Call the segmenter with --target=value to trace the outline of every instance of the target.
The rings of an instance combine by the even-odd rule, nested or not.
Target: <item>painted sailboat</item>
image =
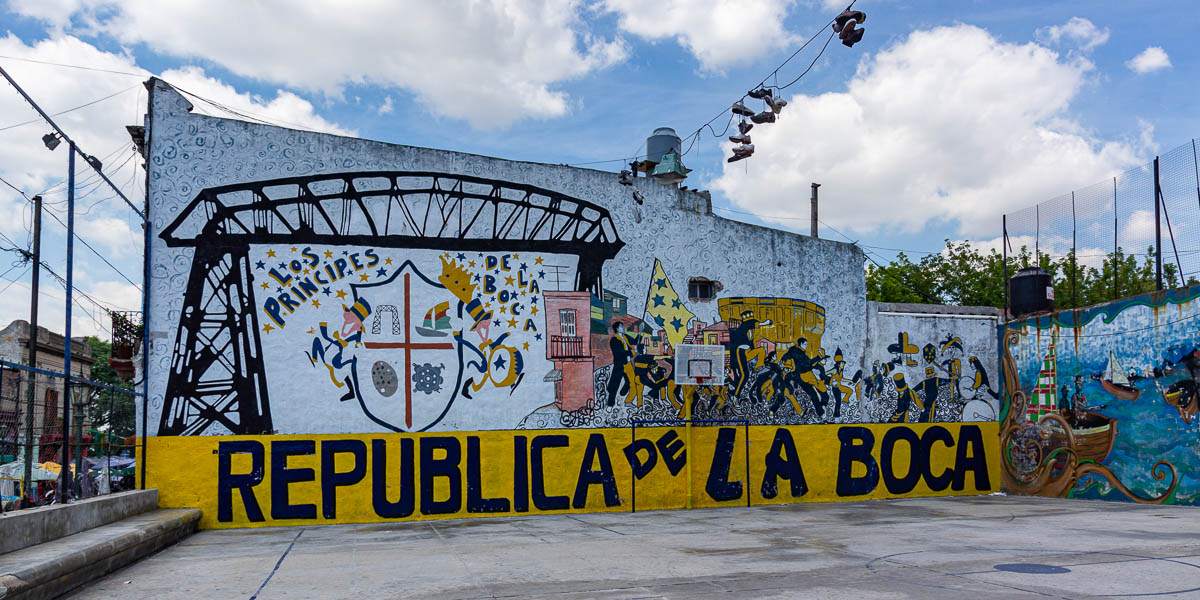
[[[449,302],[448,301],[437,304],[433,307],[425,314],[422,325],[415,328],[420,335],[428,337],[443,337],[449,335],[451,327],[450,319],[448,315],[449,307]]]
[[[1101,382],[1102,387],[1112,395],[1124,400],[1135,401],[1142,391],[1132,386],[1123,368],[1117,360],[1114,352],[1110,351],[1109,361]]]
[[[1075,445],[1074,449],[1080,460],[1092,460],[1098,463],[1103,461],[1111,451],[1116,433],[1116,420],[1096,412],[1084,410],[1058,410],[1057,399],[1057,365],[1054,342],[1051,342],[1038,375],[1038,380],[1031,395],[1027,415],[1028,420],[1038,422],[1042,416],[1052,413],[1059,414],[1068,422]],[[1064,447],[1068,445],[1068,435],[1057,421],[1051,421],[1047,424],[1051,431],[1051,444]]]

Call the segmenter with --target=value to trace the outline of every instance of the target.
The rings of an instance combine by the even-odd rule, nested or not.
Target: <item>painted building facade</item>
[[[1004,382],[1007,398],[1000,428],[1006,489],[1013,492],[1049,496],[1182,504],[1200,504],[1200,438],[1197,434],[1197,383],[1200,379],[1200,335],[1195,317],[1200,316],[1200,285],[1142,295],[1100,305],[1010,323],[1002,332]]]
[[[292,487],[336,498],[340,486],[370,497],[370,479],[390,490],[388,463],[416,465],[415,493],[448,510],[411,513],[401,518],[520,513],[526,497],[549,498],[538,482],[549,455],[575,464],[551,470],[577,490],[568,507],[555,499],[532,503],[536,510],[625,510],[641,477],[666,477],[642,506],[671,506],[685,478],[689,497],[734,504],[757,501],[798,501],[868,494],[979,493],[996,489],[994,425],[866,426],[863,367],[868,344],[863,255],[858,247],[714,217],[708,195],[637,179],[632,189],[608,172],[506,160],[299,131],[192,114],[186,100],[162,81],[152,80],[148,134],[151,259],[148,397],[143,413],[147,485],[158,486],[164,504],[206,506],[205,527],[290,522],[291,509],[257,520],[253,500],[266,493],[286,507]],[[685,343],[724,345],[724,375],[705,387],[675,385],[674,348]],[[793,436],[838,440],[815,455],[806,481]],[[502,469],[507,505],[477,495]],[[188,457],[211,456],[204,478],[182,473]],[[392,514],[379,504],[326,522]],[[678,423],[688,416],[709,425],[693,438]],[[692,295],[692,281],[708,281],[716,297]],[[896,474],[882,459],[901,441]],[[793,495],[775,495],[777,480],[790,478]],[[839,476],[845,459],[863,467]]]

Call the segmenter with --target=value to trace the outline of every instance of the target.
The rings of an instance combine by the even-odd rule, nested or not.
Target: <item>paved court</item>
[[[547,516],[392,524],[206,531],[91,585],[72,598],[293,598],[718,598],[924,599],[929,598],[1200,598],[1200,509],[1089,501],[990,496],[674,511]]]

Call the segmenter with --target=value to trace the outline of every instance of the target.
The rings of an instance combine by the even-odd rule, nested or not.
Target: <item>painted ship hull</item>
[[[1134,387],[1113,382],[1107,379],[1101,379],[1101,384],[1104,390],[1116,397],[1123,400],[1132,401],[1137,400],[1142,391]]]
[[[1117,431],[1116,419],[1093,412],[1083,412],[1077,414],[1063,415],[1072,425],[1071,429],[1075,443],[1075,450],[1080,461],[1091,460],[1101,464],[1111,452]],[[1055,424],[1051,424],[1051,447],[1067,447],[1067,435]]]

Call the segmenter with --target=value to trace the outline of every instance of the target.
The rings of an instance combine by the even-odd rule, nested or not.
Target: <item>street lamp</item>
[[[61,141],[56,133],[50,133],[43,136],[42,139],[45,146],[51,151],[55,150],[57,146],[61,143]]]

